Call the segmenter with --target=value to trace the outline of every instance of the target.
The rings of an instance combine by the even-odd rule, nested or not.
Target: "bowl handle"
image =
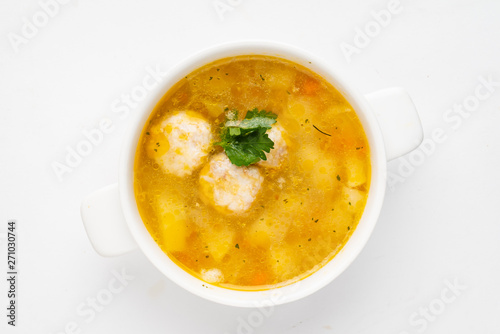
[[[394,87],[385,89],[372,93],[365,96],[374,111],[383,135],[385,146],[387,160],[390,161],[410,152],[419,146],[423,139],[423,129],[415,106],[407,92],[402,88]]]
[[[90,195],[82,201],[81,208],[81,216],[88,236],[92,245],[96,252],[102,256],[115,256],[123,254],[136,249],[137,245],[132,236],[129,230],[121,207],[118,184],[113,184],[97,191]]]

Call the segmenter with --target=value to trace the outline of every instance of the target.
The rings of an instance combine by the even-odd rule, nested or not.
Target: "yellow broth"
[[[241,290],[267,289],[297,281],[313,273],[335,256],[347,241],[355,229],[361,216],[367,199],[370,180],[369,146],[359,119],[350,105],[335,88],[318,75],[300,65],[276,57],[251,55],[223,59],[204,66],[189,74],[168,91],[155,108],[144,128],[137,147],[134,171],[135,196],[140,214],[150,234],[165,253],[176,263],[192,275],[206,280],[206,273],[217,268],[218,278],[207,280],[214,285]],[[152,157],[169,151],[169,144],[159,131],[159,125],[166,117],[179,111],[193,111],[211,123],[213,141],[217,141],[220,124],[225,121],[225,109],[236,109],[243,113],[254,108],[263,109],[278,114],[277,122],[286,130],[287,158],[281,167],[273,169],[258,167],[264,179],[259,193],[248,211],[242,214],[222,213],[200,199],[199,174],[209,157],[192,174],[182,177],[166,173]],[[223,151],[221,147],[211,145],[210,156]]]

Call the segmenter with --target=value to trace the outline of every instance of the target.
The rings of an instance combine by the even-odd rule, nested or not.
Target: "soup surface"
[[[195,70],[171,88],[156,106],[144,128],[137,148],[134,171],[135,196],[140,214],[150,234],[165,253],[187,272],[211,284],[242,290],[266,289],[294,282],[311,274],[333,258],[345,244],[357,225],[366,203],[370,181],[370,164],[368,143],[360,122],[351,106],[335,88],[315,73],[297,64],[275,57],[253,55],[222,59]],[[250,109],[277,114],[276,121],[266,133],[274,144],[266,159],[247,166],[238,166],[232,163],[221,146],[215,144],[220,141],[221,127],[232,119],[239,123]]]

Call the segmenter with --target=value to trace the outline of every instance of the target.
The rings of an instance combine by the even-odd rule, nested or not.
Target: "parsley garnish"
[[[214,144],[223,147],[228,157],[232,163],[238,166],[247,166],[262,160],[267,160],[265,152],[269,153],[274,147],[274,143],[265,132],[276,122],[277,115],[273,113],[255,108],[256,109],[249,110],[243,120],[238,120],[238,111],[228,111],[226,115],[227,119],[220,132],[220,141]]]

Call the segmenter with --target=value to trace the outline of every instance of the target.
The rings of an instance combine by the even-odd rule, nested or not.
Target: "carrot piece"
[[[251,285],[261,285],[268,284],[268,274],[264,271],[259,271],[252,277],[251,281]]]
[[[301,88],[302,93],[306,95],[313,95],[317,93],[320,87],[320,83],[318,80],[308,77],[304,80],[304,81]]]

